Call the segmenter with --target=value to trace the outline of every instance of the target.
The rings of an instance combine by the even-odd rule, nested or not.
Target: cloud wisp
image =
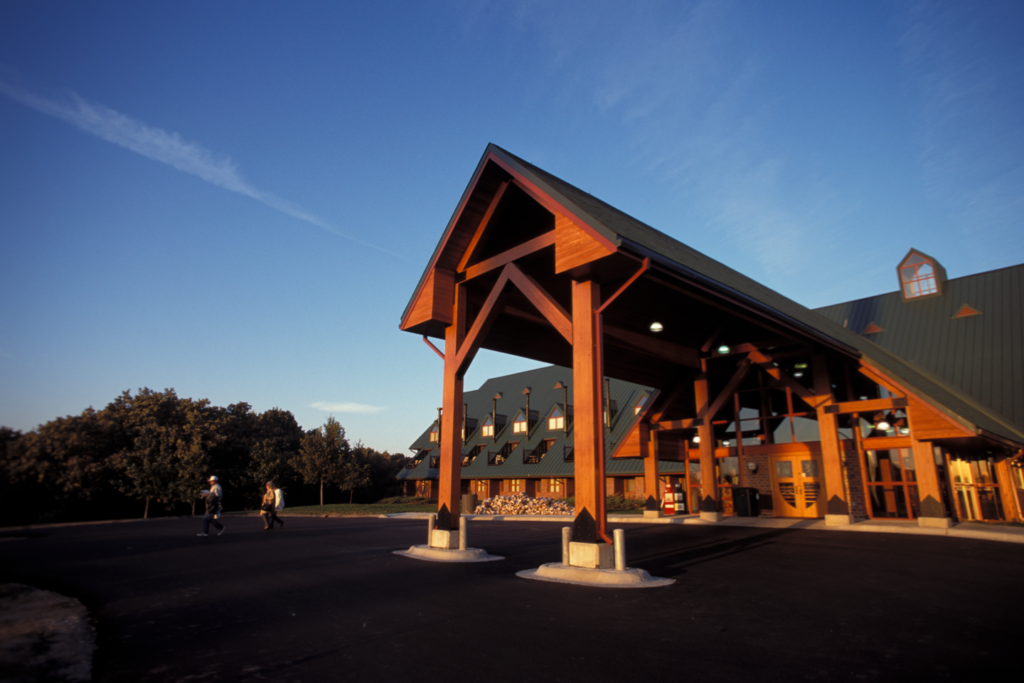
[[[309,407],[320,411],[334,413],[369,414],[375,414],[383,412],[388,409],[385,407],[349,402],[322,402],[309,403]]]
[[[68,91],[56,97],[44,97],[0,78],[0,93],[29,108],[72,125],[96,137],[199,178],[218,187],[249,197],[271,208],[368,248],[407,260],[402,256],[348,234],[294,203],[254,187],[242,178],[236,166],[228,156],[216,154],[197,143],[183,139],[179,134],[148,125],[101,104],[85,100],[74,92]]]

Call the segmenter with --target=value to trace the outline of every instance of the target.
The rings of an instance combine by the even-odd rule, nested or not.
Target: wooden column
[[[453,531],[459,528],[461,485],[462,440],[461,431],[464,407],[463,388],[463,377],[458,374],[458,352],[465,337],[465,322],[466,292],[464,286],[457,286],[453,304],[453,323],[446,328],[442,411],[439,450],[440,454],[439,505],[436,526],[439,530]]]
[[[843,525],[853,523],[844,483],[844,474],[843,451],[838,432],[838,420],[836,415],[823,412],[826,406],[834,402],[830,377],[828,373],[827,360],[824,356],[817,355],[812,358],[815,390],[817,403],[816,410],[820,436],[825,499],[826,525]]]
[[[720,517],[720,508],[718,500],[718,490],[715,463],[715,443],[712,422],[713,416],[708,414],[710,403],[708,381],[706,374],[698,374],[695,379],[694,386],[697,414],[700,419],[700,423],[697,427],[697,433],[699,437],[699,445],[701,473],[701,490],[700,513],[703,518],[711,519]]]
[[[604,456],[599,451],[599,432],[603,428],[598,397],[598,386],[601,380],[596,363],[596,322],[594,314],[600,303],[600,292],[598,284],[592,281],[581,282],[573,281],[572,290],[573,364],[574,381],[573,392],[573,411],[575,490],[575,514],[572,541],[583,543],[599,543],[598,518],[603,508],[599,503],[604,494],[604,483],[599,475],[599,458]]]
[[[646,496],[645,510],[655,512],[661,509],[660,503],[658,447],[658,432],[649,430],[646,424],[641,423],[640,440],[641,455],[644,463],[644,488]]]
[[[920,526],[932,526],[947,527],[952,525],[945,509],[940,482],[934,454],[934,448],[931,442],[921,441],[912,437],[912,448],[920,507],[920,513],[918,520]],[[911,430],[914,422],[911,417]]]

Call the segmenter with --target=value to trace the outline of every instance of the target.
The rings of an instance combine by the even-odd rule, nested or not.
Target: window
[[[552,478],[548,480],[548,492],[555,493],[560,493],[562,490],[562,485],[561,480]]]
[[[639,415],[645,406],[649,396],[643,395],[637,403],[634,408],[634,415]]]
[[[938,293],[938,285],[935,266],[931,260],[918,253],[914,252],[900,265],[900,276],[904,298],[907,299],[932,295]]]
[[[545,439],[539,444],[538,449],[538,454],[542,456],[546,454],[550,449],[556,440],[554,439]]]
[[[481,436],[486,437],[494,437],[494,423],[491,417],[489,415],[485,420],[481,428]]]
[[[434,443],[438,442],[439,438],[439,433],[438,424],[435,422],[431,429],[429,436],[429,441]]]
[[[513,433],[527,433],[528,429],[528,424],[525,418],[520,414],[514,422],[513,425]]]
[[[564,414],[560,409],[556,407],[549,416],[548,421],[548,430],[563,430],[565,427]]]
[[[509,490],[512,492],[519,492],[523,490],[522,484],[523,480],[519,479],[513,479],[509,481]]]

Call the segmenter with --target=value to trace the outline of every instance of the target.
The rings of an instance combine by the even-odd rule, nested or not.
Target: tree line
[[[360,443],[351,446],[341,425],[332,417],[316,429],[303,431],[290,411],[274,408],[257,414],[247,402],[215,407],[206,399],[179,398],[172,388],[159,393],[144,387],[135,394],[125,391],[101,411],[88,408],[79,415],[57,418],[27,433],[0,426],[0,524],[8,525],[195,513],[198,492],[211,474],[219,477],[225,489],[226,510],[257,509],[267,481],[273,481],[285,490],[289,506],[330,502],[371,502],[400,492],[395,476],[408,461],[403,455],[377,451]]]

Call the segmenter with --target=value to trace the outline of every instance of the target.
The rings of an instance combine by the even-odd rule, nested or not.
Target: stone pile
[[[499,496],[488,498],[480,502],[475,510],[475,514],[492,515],[561,515],[570,516],[574,514],[574,508],[566,502],[545,497],[537,498],[531,498],[522,493],[518,493],[510,496]]]

